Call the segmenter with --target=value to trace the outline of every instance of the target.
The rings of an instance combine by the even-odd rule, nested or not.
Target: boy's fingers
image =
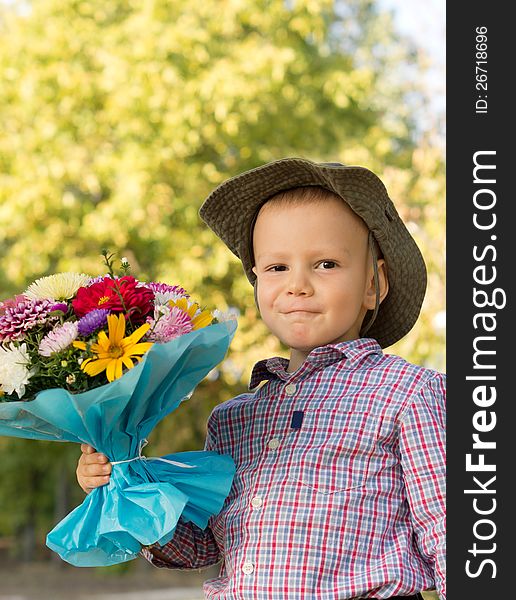
[[[82,454],[79,460],[80,464],[84,464],[86,465],[93,464],[105,464],[109,463],[108,458],[104,455],[96,452],[92,454]]]
[[[104,455],[100,453],[95,453],[91,455],[87,455],[85,458],[86,462],[87,462],[91,464],[97,463],[95,464],[105,464],[109,462],[108,458]]]
[[[80,472],[81,476],[86,477],[98,477],[103,476],[110,475],[111,471],[111,464],[107,464],[103,465],[96,464],[84,465]]]
[[[82,454],[80,460],[84,460],[85,464],[100,463],[108,463],[108,458],[104,455],[102,453],[98,453],[91,445],[85,444],[81,444],[81,448]]]
[[[105,476],[101,477],[86,477],[82,478],[80,484],[84,491],[88,492],[98,487],[105,485],[109,483],[109,476]]]
[[[103,486],[109,483],[112,467],[107,457],[101,453],[98,453],[91,445],[85,444],[81,444],[81,449],[82,453],[79,459],[76,473],[78,482],[81,488],[87,493],[98,487]]]

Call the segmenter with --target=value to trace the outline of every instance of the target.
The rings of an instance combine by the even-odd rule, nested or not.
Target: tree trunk
[[[35,524],[34,513],[32,512],[29,516],[26,523],[23,525],[21,539],[21,560],[26,563],[34,561],[36,544],[36,528]]]

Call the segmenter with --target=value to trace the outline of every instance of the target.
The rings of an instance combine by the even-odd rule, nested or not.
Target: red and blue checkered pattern
[[[204,582],[205,597],[211,600],[331,600],[355,598],[387,598],[397,595],[410,595],[435,586],[441,598],[445,599],[445,375],[409,363],[397,356],[384,354],[374,339],[361,339],[316,348],[294,374],[286,371],[288,360],[276,357],[256,364],[251,377],[250,389],[267,380],[255,393],[243,394],[216,407],[209,420],[205,449],[230,454],[238,467],[231,492],[221,512],[210,520],[210,525],[204,532],[192,524],[180,521],[172,541],[161,549],[167,560],[158,560],[145,551],[145,556],[157,566],[180,569],[201,569],[223,560],[219,577]],[[294,411],[303,411],[301,428],[291,428]]]

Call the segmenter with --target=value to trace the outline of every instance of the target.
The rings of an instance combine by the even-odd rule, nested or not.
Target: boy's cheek
[[[283,286],[282,278],[280,277],[278,273],[270,274],[272,273],[265,273],[259,275],[255,284],[255,288],[257,292],[258,296],[274,297],[276,295],[280,292]]]

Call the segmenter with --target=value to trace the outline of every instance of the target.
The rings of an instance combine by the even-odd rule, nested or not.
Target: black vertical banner
[[[465,3],[447,2],[447,310],[448,435],[447,440],[448,480],[447,563],[448,600],[486,600],[516,597],[516,419],[512,417],[516,407],[516,377],[514,312],[516,265],[516,195],[513,182],[516,177],[516,155],[514,83],[514,66],[516,33],[504,3],[474,1]]]

